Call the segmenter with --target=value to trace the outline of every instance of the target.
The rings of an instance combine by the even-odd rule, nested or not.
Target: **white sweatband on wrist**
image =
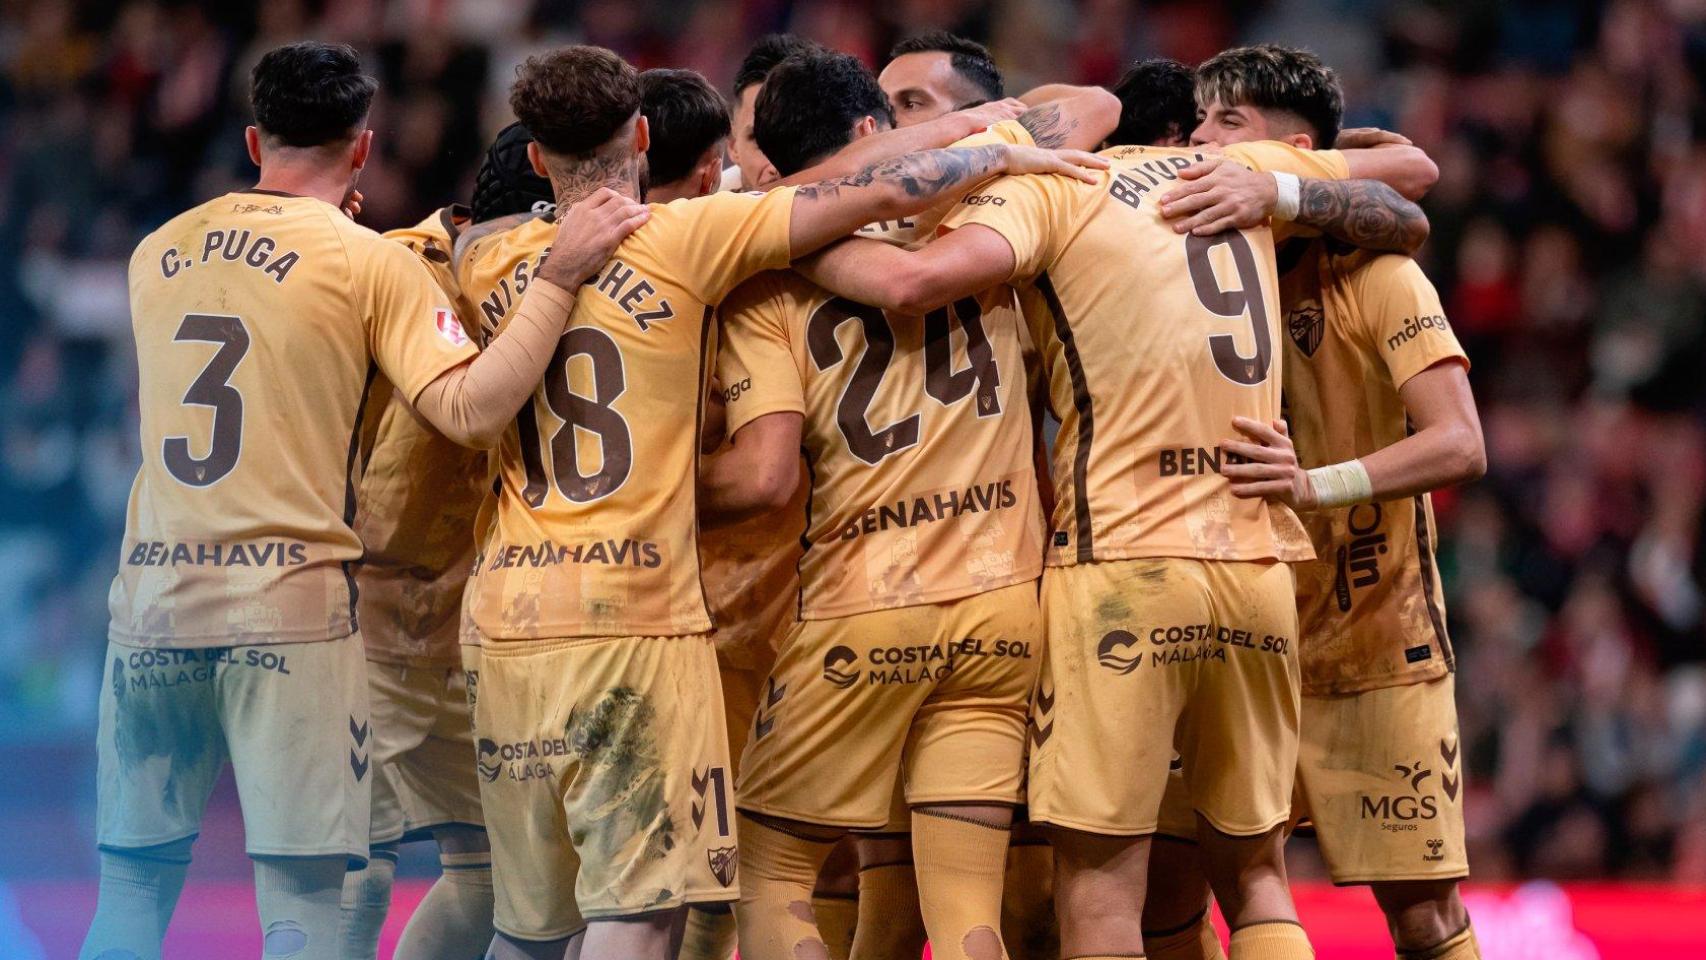
[[[1299,176],[1284,172],[1272,172],[1277,190],[1277,197],[1272,216],[1277,219],[1288,221],[1294,220],[1297,216],[1301,206],[1301,189]]]
[[[1366,470],[1359,460],[1352,460],[1306,470],[1306,475],[1318,508],[1327,509],[1371,501],[1373,496],[1372,485]]]

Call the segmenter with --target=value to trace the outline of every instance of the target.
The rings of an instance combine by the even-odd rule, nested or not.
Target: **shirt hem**
[[[944,603],[980,595],[1038,579],[1043,571],[1040,563],[1036,568],[1003,580],[974,586],[944,588],[923,594],[908,602],[882,606],[867,604],[850,604],[824,608],[807,605],[802,609],[799,619],[803,621],[818,621],[839,619],[864,614]]]
[[[108,641],[135,647],[199,648],[284,645],[333,641],[345,639],[359,632],[357,624],[352,621],[347,629],[323,630],[277,631],[249,636],[241,636],[233,633],[184,635],[170,634],[134,634],[109,625]]]

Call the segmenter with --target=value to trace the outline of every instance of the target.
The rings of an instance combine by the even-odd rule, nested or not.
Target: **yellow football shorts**
[[[477,775],[493,856],[496,928],[518,939],[542,941],[571,936],[592,920],[620,918],[736,898],[737,846],[727,743],[723,724],[706,721],[723,713],[717,667],[711,638],[704,634],[674,637],[576,638],[545,641],[492,641],[463,650],[473,696]]]
[[[1303,698],[1298,775],[1297,817],[1311,820],[1332,881],[1340,885],[1390,881],[1456,879],[1468,876],[1462,803],[1463,777],[1452,674],[1436,680],[1340,696]]]
[[[355,864],[367,860],[374,750],[363,644],[359,633],[341,639],[317,642],[207,648],[157,648],[108,641],[106,678],[99,703],[97,841],[102,849],[125,850],[149,847],[196,835],[211,792],[225,762],[232,764],[244,821],[246,851],[252,856],[305,857],[346,856]]]
[[[1024,740],[1028,704],[1042,656],[1036,583],[1029,582],[951,601],[796,623],[787,636],[760,698],[745,753],[737,803],[743,810],[817,824],[871,830],[887,825],[898,776],[908,805],[960,802],[1016,804],[1021,799]]]
[[[1034,708],[1029,791],[1030,819],[1103,835],[1143,835],[1157,832],[1171,764],[1177,754],[1191,808],[1224,834],[1257,836],[1288,820],[1297,752],[1300,677],[1295,645],[1298,625],[1291,569],[1286,564],[1164,558],[1101,562],[1046,569],[1041,592],[1049,646]]]
[[[368,675],[375,746],[373,760],[372,843],[422,839],[432,828],[454,824],[480,827],[484,824],[474,763],[475,749],[466,677],[462,667],[416,667],[369,661]]]

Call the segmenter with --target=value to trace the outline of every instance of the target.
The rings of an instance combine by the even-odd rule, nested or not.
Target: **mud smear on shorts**
[[[586,785],[579,812],[602,826],[590,834],[602,839],[608,848],[600,851],[605,857],[616,854],[615,846],[637,836],[645,837],[640,856],[652,860],[662,859],[677,843],[676,828],[666,804],[656,733],[656,711],[648,697],[626,686],[608,689],[589,710],[573,713],[564,731],[571,751],[584,768],[580,778]]]
[[[169,770],[163,784],[161,803],[165,810],[188,813],[202,798],[184,794],[183,779],[208,763],[220,735],[215,722],[212,681],[193,681],[163,688],[126,689],[130,677],[144,677],[146,670],[134,670],[115,676],[115,745],[120,768],[127,773],[156,757],[169,757]],[[197,777],[194,782],[198,786],[212,779]],[[189,664],[179,670],[212,665]]]

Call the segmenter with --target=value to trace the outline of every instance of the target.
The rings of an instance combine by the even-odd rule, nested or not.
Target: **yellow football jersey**
[[[1281,247],[1281,299],[1286,311],[1284,357],[1287,410],[1301,465],[1314,467],[1361,457],[1405,438],[1410,428],[1398,389],[1414,375],[1440,362],[1468,362],[1448,324],[1438,294],[1416,263],[1407,257],[1358,251],[1318,239],[1293,241]],[[1452,670],[1453,654],[1446,630],[1443,593],[1434,560],[1435,532],[1430,497],[1426,496],[1303,514],[1318,560],[1297,566],[1304,690],[1313,695],[1336,695],[1436,679]]]
[[[375,381],[372,394],[385,405],[362,436],[360,461],[365,465],[359,490],[356,528],[366,553],[357,571],[358,611],[366,650],[370,660],[417,666],[459,665],[458,632],[461,597],[475,553],[473,525],[481,500],[489,490],[485,452],[456,445],[423,422],[382,377]],[[384,234],[414,251],[454,303],[457,299],[450,255],[457,235],[470,219],[466,208],[443,207],[417,225]]]
[[[718,375],[727,396],[729,433],[766,414],[789,411],[805,415],[802,440],[811,486],[807,550],[801,562],[801,618],[825,619],[887,608],[946,601],[1037,577],[1041,567],[1041,519],[1031,455],[1032,428],[1013,292],[1005,286],[922,317],[895,317],[824,291],[794,272],[765,274],[743,285],[725,302]]]
[[[141,241],[129,264],[130,305],[138,359],[142,465],[131,492],[120,568],[109,597],[112,639],[127,643],[185,647],[315,641],[347,636],[356,626],[353,567],[363,551],[355,530],[358,429],[377,371],[412,402],[432,380],[476,354],[437,285],[410,250],[350,221],[336,208],[317,199],[249,191],[224,195],[178,216]]]
[[[711,626],[700,582],[696,508],[698,434],[714,342],[713,308],[740,280],[787,263],[793,188],[761,194],[723,193],[651,207],[652,219],[619,246],[610,262],[578,292],[573,316],[539,389],[499,445],[500,486],[495,525],[476,563],[471,612],[481,632],[494,641],[592,636],[678,635],[705,632]],[[476,242],[459,266],[459,286],[483,329],[497,329],[519,303],[558,229],[555,219],[540,218]]]
[[[964,198],[942,225],[949,230],[977,223],[1000,233],[1014,249],[1016,264],[1011,282],[1047,308],[1026,313],[1049,379],[1050,405],[1062,424],[1053,457],[1056,503],[1047,558],[1052,565],[1141,557],[1296,561],[1313,556],[1298,519],[1284,506],[1234,498],[1219,471],[1235,414],[1268,421],[1280,415],[1281,366],[1275,353],[1280,321],[1271,230],[1263,228],[1198,237],[1180,235],[1160,216],[1158,200],[1175,184],[1177,171],[1207,156],[1189,149],[1124,146],[1102,152],[1113,165],[1094,185],[1062,177],[1004,177]],[[1251,168],[1338,179],[1348,175],[1343,155],[1332,151],[1306,152],[1272,142],[1231,147],[1225,154]]]

